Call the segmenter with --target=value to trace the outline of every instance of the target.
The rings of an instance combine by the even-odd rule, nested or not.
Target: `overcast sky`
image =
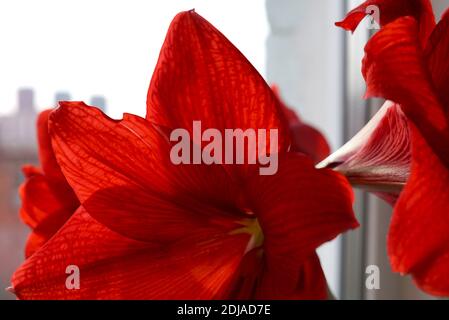
[[[16,106],[16,90],[21,87],[30,87],[35,89],[37,106],[41,109],[53,105],[55,91],[70,91],[73,100],[89,101],[91,95],[104,95],[108,103],[109,115],[119,118],[124,111],[144,115],[146,94],[151,75],[170,21],[177,12],[193,8],[217,27],[243,52],[262,74],[265,68],[265,41],[268,31],[264,0],[165,0],[161,1],[139,0],[15,0],[0,2],[0,115],[11,112]]]

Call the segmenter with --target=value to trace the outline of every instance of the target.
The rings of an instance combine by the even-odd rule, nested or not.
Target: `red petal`
[[[248,240],[244,235],[215,234],[213,238],[207,238],[211,234],[204,234],[202,238],[192,237],[167,246],[131,240],[111,231],[90,217],[81,207],[56,235],[24,263],[14,275],[12,281],[17,296],[21,299],[210,299],[215,297],[232,275],[239,263]],[[67,277],[66,268],[70,265],[77,265],[80,271],[80,290],[68,290],[65,285]]]
[[[231,232],[242,227],[240,221],[245,218],[244,213],[235,208],[229,208],[211,205],[206,197],[201,201],[194,201],[180,194],[177,198],[133,187],[116,187],[98,191],[83,204],[93,217],[118,233],[133,239],[145,241],[154,241],[160,243],[172,243],[177,240],[184,239],[194,236],[199,237],[203,234],[225,232]]]
[[[54,154],[48,129],[48,121],[49,115],[52,110],[47,110],[40,113],[38,118],[37,125],[39,148],[39,155],[42,167],[42,171],[32,166],[26,166],[22,169],[27,180],[20,188],[19,192],[22,199],[22,206],[20,210],[20,214],[23,221],[31,227],[33,231],[28,240],[25,252],[27,258],[52,236],[64,223],[76,209],[79,205],[79,202],[62,173]]]
[[[53,112],[50,118],[50,129],[56,156],[67,179],[79,198],[83,202],[89,198],[94,192],[111,187],[124,186],[135,186],[150,190],[161,190],[166,191],[171,187],[161,171],[164,167],[169,150],[160,150],[163,138],[152,126],[143,119],[132,115],[125,115],[123,120],[117,121],[109,118],[97,108],[89,107],[81,102],[63,102],[60,107]]]
[[[331,170],[325,169],[319,170],[315,169],[311,160],[301,154],[287,153],[280,160],[278,174],[271,176],[255,176],[249,185],[249,190],[252,207],[259,221],[264,236],[263,251],[265,262],[262,269],[258,270],[260,276],[256,279],[247,276],[240,284],[246,286],[246,292],[253,282],[257,282],[257,290],[254,294],[256,298],[296,299],[326,298],[326,286],[318,259],[314,257],[316,248],[325,242],[329,241],[344,231],[358,226],[352,210],[353,193],[345,177]]]
[[[329,167],[345,175],[353,185],[373,191],[384,191],[379,195],[392,203],[402,189],[408,178],[410,169],[411,153],[410,136],[407,119],[401,110],[400,106],[388,101],[384,105],[359,133],[353,137],[350,141],[322,162],[318,167]]]
[[[74,211],[79,205],[78,199],[76,197],[63,174],[58,163],[57,162],[51,142],[48,125],[49,114],[54,110],[50,109],[42,112],[38,115],[37,127],[39,150],[39,156],[42,168],[42,172],[26,165],[23,170],[26,177],[30,177],[37,174],[43,175],[49,190],[45,190],[53,193],[54,198],[55,196],[59,202]]]
[[[389,24],[375,35],[369,42],[365,48],[366,54],[364,61],[363,71],[367,84],[367,97],[377,96],[382,97],[400,104],[407,117],[416,125],[432,148],[449,168],[449,129],[444,109],[440,103],[428,75],[418,38],[418,31],[416,22],[413,18],[407,17],[396,20]]]
[[[53,109],[43,111],[39,114],[37,126],[38,132],[39,152],[39,156],[43,173],[45,177],[46,181],[54,196],[58,198],[58,201],[73,212],[78,208],[79,202],[63,174],[55,156],[51,141],[51,138],[49,132],[49,116]]]
[[[330,148],[325,137],[324,137],[320,131],[311,126],[306,124],[291,126],[292,138],[292,145],[290,150],[294,152],[300,152],[305,154],[311,157],[315,164],[326,158],[330,153]]]
[[[393,270],[403,273],[412,273],[422,288],[430,294],[449,296],[449,277],[447,273],[449,269],[448,251],[449,235],[449,221],[448,217],[449,199],[449,170],[442,163],[422,137],[417,129],[412,127],[412,168],[410,178],[395,208],[388,237],[388,250]]]
[[[426,49],[425,55],[427,59],[427,64],[432,77],[432,81],[439,96],[445,108],[446,113],[449,113],[449,14],[446,14],[442,20],[440,21],[429,39],[428,45]]]
[[[28,237],[25,248],[25,257],[28,258],[33,254],[49,240],[52,237],[47,234],[43,234],[33,231]],[[56,231],[60,229],[58,227],[58,229]]]
[[[322,133],[313,127],[302,122],[296,112],[287,106],[282,100],[280,96],[279,90],[276,86],[272,86],[272,89],[280,104],[289,124],[291,139],[291,144],[290,151],[304,153],[313,159],[315,163],[317,163],[322,160],[330,154],[330,148],[325,138]]]
[[[129,114],[119,122],[108,118],[99,110],[80,103],[65,103],[51,115],[51,128],[56,155],[65,175],[85,207],[93,217],[113,230],[133,239],[144,240],[173,241],[188,234],[194,226],[199,230],[206,228],[217,228],[228,231],[240,227],[239,221],[248,216],[240,210],[242,193],[237,184],[226,172],[222,166],[190,165],[173,165],[170,160],[170,145],[166,137],[146,120]]]
[[[432,295],[437,296],[445,297],[449,296],[449,278],[447,274],[447,270],[449,270],[449,250],[441,250],[438,255],[426,263],[425,267],[420,268],[413,272],[413,277],[416,284],[424,291]]]
[[[38,118],[37,127],[38,131],[39,155],[43,173],[50,179],[56,182],[61,181],[64,183],[65,179],[57,162],[51,143],[51,138],[49,134],[48,122],[50,113],[54,110],[53,109],[49,109],[40,113]]]
[[[203,129],[214,128],[222,131],[227,128],[238,128],[244,130],[249,128],[258,129],[279,129],[279,145],[280,149],[286,150],[288,146],[288,129],[279,106],[271,90],[264,80],[246,58],[219,31],[203,18],[193,11],[179,13],[174,19],[169,29],[149,88],[147,100],[147,119],[169,128],[184,128],[191,131],[193,120],[201,120]]]
[[[448,18],[449,14],[449,8],[447,9],[446,10],[442,15],[441,21],[442,20],[444,20]]]
[[[22,167],[22,171],[25,177],[26,178],[30,178],[33,176],[37,175],[41,175],[43,174],[42,170],[32,165],[25,165]]]
[[[329,169],[318,170],[314,168],[312,161],[303,155],[288,153],[280,159],[278,174],[271,176],[255,176],[249,186],[251,201],[264,234],[264,246],[268,259],[284,259],[286,265],[299,265],[304,261],[303,259],[313,253],[317,247],[347,230],[358,226],[352,210],[353,195],[350,185],[343,176]]]
[[[35,175],[28,179],[20,188],[20,195],[22,199],[22,205],[21,212],[23,221],[32,228],[34,228],[40,223],[46,219],[48,215],[62,209],[63,206],[54,195],[48,185],[47,180],[44,175]]]
[[[256,299],[278,299],[301,300],[322,300],[328,298],[327,283],[318,256],[313,252],[310,256],[305,259],[302,264],[294,268],[290,265],[285,263],[285,258],[278,259],[274,258],[269,261],[262,278],[256,295]]]
[[[67,203],[63,201],[55,194],[49,185],[48,180],[43,174],[34,174],[21,186],[20,193],[22,200],[22,206],[20,212],[22,220],[34,230],[28,241],[25,253],[26,257],[30,256],[33,252],[54,235],[59,228],[64,224],[76,208],[72,206],[77,203]]]
[[[350,31],[354,32],[357,27],[362,20],[371,13],[367,11],[370,6],[377,6],[379,9],[380,17],[380,24],[382,27],[400,17],[411,16],[415,18],[419,23],[419,30],[421,43],[425,44],[435,25],[435,19],[431,3],[429,0],[368,0],[348,13],[344,20],[336,23],[336,25]]]
[[[318,256],[314,253],[304,261],[302,265],[291,270],[287,268],[281,261],[277,264],[266,265],[263,250],[259,248],[251,251],[245,255],[240,264],[226,291],[226,296],[230,299],[260,299],[264,300],[269,299],[327,299],[327,284]]]

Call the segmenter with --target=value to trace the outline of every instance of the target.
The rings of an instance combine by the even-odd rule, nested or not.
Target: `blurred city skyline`
[[[102,94],[108,98],[109,115],[120,119],[124,111],[143,116],[146,108],[145,104],[148,85],[170,22],[178,12],[193,8],[217,27],[242,51],[261,73],[265,73],[265,41],[269,31],[264,0],[254,0],[240,1],[235,0],[217,1],[212,6],[208,0],[175,0],[160,2],[137,0],[131,3],[113,0],[81,1],[57,0],[16,0],[0,2],[0,41],[2,48],[0,63],[0,116],[14,113],[16,106],[16,91],[20,88],[33,88],[35,92],[35,100],[39,110],[51,107],[54,99],[54,93],[58,91],[70,91],[73,100],[88,102],[91,95]]]

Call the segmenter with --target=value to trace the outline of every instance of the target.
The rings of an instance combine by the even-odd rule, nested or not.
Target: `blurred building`
[[[97,107],[103,111],[104,112],[106,112],[106,99],[102,96],[92,96],[90,101],[90,105],[93,106]]]
[[[70,93],[64,91],[60,91],[55,94],[55,106],[59,104],[57,103],[60,101],[69,101],[71,100],[71,96]]]
[[[13,114],[0,118],[0,223],[11,221],[16,221],[17,211],[20,203],[17,193],[17,188],[23,180],[21,172],[21,168],[25,163],[29,163],[33,164],[37,163],[36,124],[37,111],[34,104],[34,92],[30,89],[23,89],[18,91],[18,102],[17,111]]]

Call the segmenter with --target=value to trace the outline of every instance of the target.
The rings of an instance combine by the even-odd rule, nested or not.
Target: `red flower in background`
[[[19,191],[22,201],[22,206],[20,211],[20,215],[23,221],[32,228],[32,232],[27,242],[25,253],[27,258],[43,245],[47,240],[51,238],[76,210],[79,205],[79,201],[61,171],[54,154],[48,130],[48,116],[52,110],[46,110],[39,115],[37,124],[38,130],[39,156],[41,164],[41,168],[37,168],[33,166],[25,166],[23,170],[26,180],[21,186]]]
[[[301,152],[313,159],[314,163],[318,163],[330,154],[330,148],[326,139],[320,131],[302,121],[296,112],[285,104],[281,97],[278,86],[272,86],[272,90],[277,98],[287,120],[290,130],[290,138],[291,144],[290,151],[295,152]]]
[[[384,20],[383,27],[367,44],[363,67],[363,73],[367,83],[367,97],[377,96],[393,101],[399,105],[409,121],[411,148],[411,170],[410,177],[395,207],[388,238],[388,251],[393,269],[404,274],[411,273],[419,286],[430,294],[449,296],[449,250],[447,246],[449,242],[449,96],[449,13],[445,14],[441,21],[435,26],[430,1],[367,1],[362,7],[369,3],[379,5]],[[356,26],[359,20],[359,14],[352,11],[342,24]]]
[[[331,168],[345,175],[353,186],[362,188],[372,192],[391,204],[395,204],[410,175],[411,150],[409,124],[399,105],[388,100],[369,122],[354,137],[338,150],[317,165],[321,168]]]
[[[50,132],[56,156],[66,178],[80,200],[82,205],[56,235],[26,261],[13,276],[13,286],[20,299],[124,299],[297,298],[310,299],[327,297],[326,282],[314,249],[344,231],[357,226],[352,210],[352,191],[344,177],[328,169],[316,170],[311,160],[302,155],[289,152],[288,128],[281,108],[271,89],[241,53],[215,28],[194,12],[185,12],[178,15],[171,24],[149,88],[147,120],[127,113],[120,121],[110,119],[99,110],[80,103],[64,103],[50,115]],[[173,128],[191,129],[192,120],[201,120],[204,128],[279,129],[279,171],[274,176],[259,176],[256,166],[214,165],[175,166],[169,158],[171,144],[166,133]],[[68,290],[64,287],[66,266],[76,264],[81,270],[81,286],[79,290]]]
[[[380,17],[379,15],[380,21],[378,21],[381,27],[384,26],[400,17],[410,16],[415,18],[418,22],[419,36],[422,43],[425,44],[435,25],[435,19],[431,3],[429,0],[368,0],[363,3],[348,13],[344,20],[335,24],[353,33],[359,24],[367,15],[367,11],[371,6],[375,6],[379,9]]]

